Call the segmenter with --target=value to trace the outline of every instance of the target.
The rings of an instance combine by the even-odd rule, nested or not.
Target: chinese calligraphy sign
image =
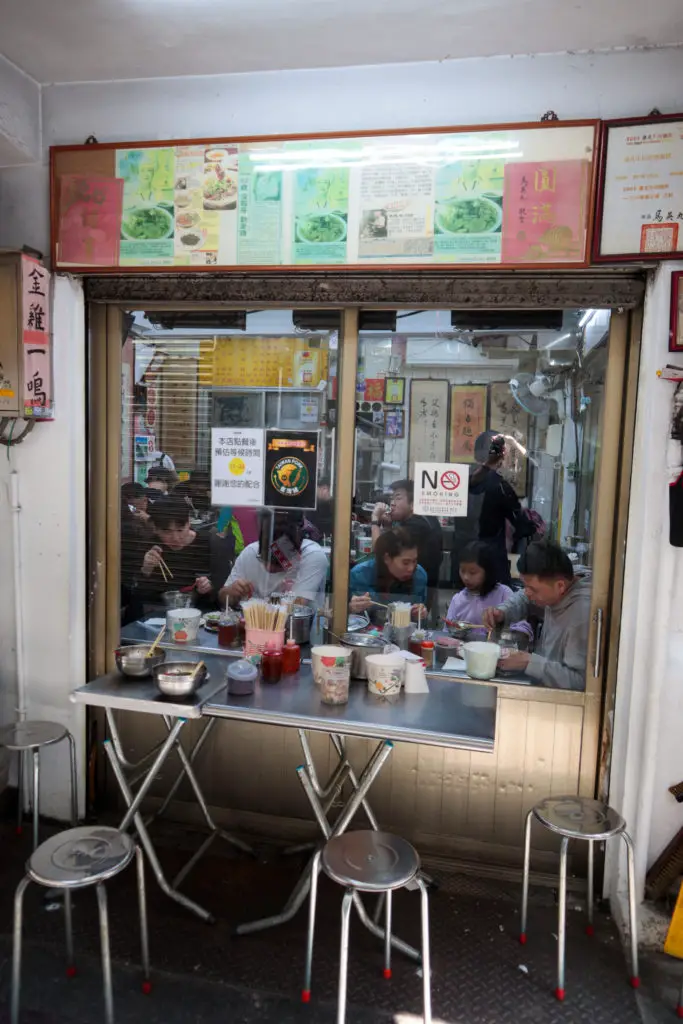
[[[22,335],[24,355],[24,416],[34,418],[53,419],[52,372],[50,329],[50,274],[38,260],[24,255],[22,259]]]
[[[475,461],[474,446],[477,437],[486,429],[487,407],[487,389],[485,385],[452,385],[451,390],[450,423],[450,450],[449,457],[452,462],[471,463]]]
[[[507,164],[505,168],[502,257],[504,262],[518,263],[571,262],[581,258],[585,245],[586,213],[588,197],[589,163],[581,160],[554,160],[545,162]]]
[[[409,430],[409,468],[412,476],[412,467],[415,462],[447,462],[448,441],[449,384],[447,380],[425,379],[413,379],[410,389]]]

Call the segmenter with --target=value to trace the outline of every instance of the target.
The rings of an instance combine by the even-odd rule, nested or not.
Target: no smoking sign
[[[445,517],[465,517],[467,513],[469,478],[469,466],[465,464],[437,463],[425,463],[417,462],[415,466],[415,492],[414,509],[417,514]]]

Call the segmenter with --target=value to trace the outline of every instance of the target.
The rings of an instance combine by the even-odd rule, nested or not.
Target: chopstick
[[[156,648],[165,632],[166,628],[166,624],[164,624],[149,650],[147,653],[146,657],[152,656]]]
[[[389,605],[388,604],[384,604],[380,602],[372,600],[371,603],[374,606],[376,606],[388,609]]]
[[[170,579],[174,578],[173,574],[166,563],[163,558],[160,558],[160,565],[165,571]]]
[[[168,577],[164,569],[164,566],[162,562],[159,562],[157,566],[159,569],[163,578],[165,583],[168,583]]]
[[[191,679],[194,681],[198,674],[201,669],[205,667],[203,661],[200,661],[196,666],[192,673]]]

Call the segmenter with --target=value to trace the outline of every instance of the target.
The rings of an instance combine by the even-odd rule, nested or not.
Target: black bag
[[[677,547],[683,547],[683,472],[681,472],[675,481],[669,485],[669,506],[670,522],[669,537],[671,545]]]

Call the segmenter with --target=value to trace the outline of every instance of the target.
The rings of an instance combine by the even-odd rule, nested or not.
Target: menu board
[[[596,122],[574,122],[489,129],[438,129],[424,132],[268,140],[130,144],[125,147],[56,147],[51,151],[53,247],[54,266],[84,272],[121,267],[143,269],[336,266],[477,265],[512,266],[585,265]]]
[[[594,259],[598,261],[631,260],[658,260],[664,258],[680,258],[683,254],[683,115],[609,122],[603,126],[603,153],[594,249]]]
[[[305,338],[281,336],[232,336],[209,339],[200,342],[200,357],[198,378],[202,386],[306,388],[318,388],[321,381],[326,379],[328,368],[328,352],[320,347],[312,348]]]

